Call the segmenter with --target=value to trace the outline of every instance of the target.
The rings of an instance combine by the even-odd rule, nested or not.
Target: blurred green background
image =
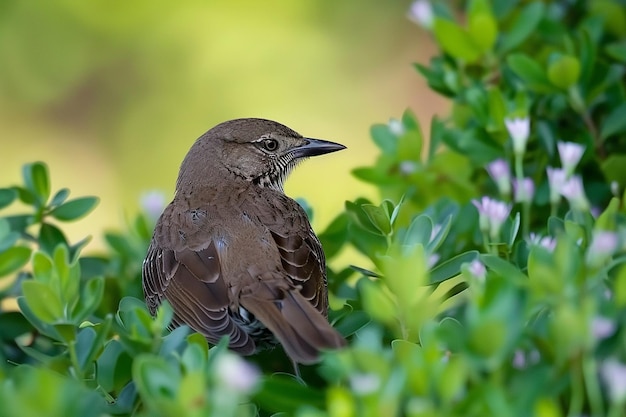
[[[371,163],[376,154],[368,134],[370,125],[400,116],[405,107],[413,108],[425,129],[433,113],[445,111],[446,103],[429,90],[410,64],[427,61],[435,51],[428,35],[406,18],[410,1],[350,0],[183,1],[141,0],[1,0],[0,5],[0,181],[4,186],[18,182],[21,164],[41,159],[49,164],[54,188],[69,187],[74,195],[97,195],[103,200],[92,215],[66,229],[72,241],[104,229],[118,229],[137,211],[141,196],[150,190],[162,190],[167,201],[171,198],[179,164],[193,141],[216,123],[237,117],[261,117],[277,120],[308,136],[338,141],[348,146],[348,150],[309,161],[298,168],[287,183],[286,190],[291,197],[305,197],[315,210],[314,228],[321,230],[342,208],[345,200],[361,195],[376,198],[373,189],[351,177],[351,168]],[[96,234],[93,246],[102,243]]]

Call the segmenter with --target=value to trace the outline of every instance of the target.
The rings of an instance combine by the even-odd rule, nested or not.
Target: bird
[[[227,335],[230,350],[245,356],[280,344],[297,369],[297,364],[311,364],[320,360],[320,351],[343,348],[347,341],[328,321],[328,293],[324,251],[302,207],[283,192],[284,181],[299,162],[307,158],[345,149],[344,145],[326,140],[307,138],[278,122],[256,118],[243,118],[223,122],[210,129],[195,141],[181,164],[174,196],[157,221],[142,268],[142,284],[147,308],[154,315],[162,302],[167,299],[173,310],[172,328],[185,324],[215,345]]]

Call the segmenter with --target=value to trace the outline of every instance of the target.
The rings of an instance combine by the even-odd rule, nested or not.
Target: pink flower
[[[530,120],[527,116],[526,118],[514,118],[512,119],[506,118],[504,122],[508,132],[512,140],[514,153],[517,155],[523,155],[526,150],[526,145],[529,137],[530,131]]]
[[[541,237],[541,236],[534,233],[530,233],[528,241],[530,245],[540,246],[544,248],[550,252],[552,252],[556,246],[556,239],[550,236]]]
[[[576,143],[570,142],[558,142],[557,146],[563,169],[569,174],[573,173],[583,154],[585,150],[585,146]]]
[[[587,260],[587,264],[596,267],[600,266],[614,254],[618,247],[619,239],[617,233],[608,231],[596,230],[593,234],[591,242],[587,250],[586,258]]]
[[[550,201],[553,205],[559,202],[561,197],[561,191],[563,187],[567,180],[567,174],[564,169],[548,167],[547,169],[547,173],[550,190]]]
[[[500,194],[504,196],[508,196],[511,191],[511,181],[510,168],[508,163],[503,159],[496,159],[487,165],[486,168],[487,171],[496,184],[498,188]]]
[[[468,270],[473,277],[477,279],[481,283],[485,281],[487,271],[485,266],[480,260],[476,259],[469,264],[468,269]]]
[[[573,208],[579,210],[584,211],[589,209],[589,203],[585,194],[584,187],[580,176],[572,176],[571,178],[567,179],[561,188],[560,192],[568,201]]]
[[[408,18],[422,27],[426,29],[431,29],[434,21],[434,13],[430,1],[424,0],[417,0],[411,4],[408,14]]]
[[[256,386],[260,378],[260,373],[258,369],[238,356],[229,352],[225,352],[217,358],[217,362],[215,365],[215,373],[220,383],[231,392],[235,393],[244,394],[250,393]]]
[[[499,235],[502,225],[509,215],[511,210],[511,205],[505,203],[500,201],[494,200],[486,196],[483,196],[480,201],[475,199],[472,202],[478,210],[480,227],[483,232],[489,231],[491,238],[496,239]]]
[[[614,359],[607,359],[600,367],[600,373],[608,389],[609,396],[613,402],[620,403],[624,402],[626,399],[626,365]]]
[[[513,183],[515,202],[529,203],[533,201],[534,194],[535,189],[533,180],[530,178],[524,178],[520,180],[516,178]]]

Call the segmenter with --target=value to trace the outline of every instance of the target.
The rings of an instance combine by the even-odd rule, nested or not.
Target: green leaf
[[[24,296],[17,297],[17,303],[21,312],[28,321],[37,329],[40,334],[45,335],[55,340],[59,341],[63,340],[63,339],[55,327],[50,323],[46,321],[39,318],[33,311]]]
[[[13,246],[14,246],[17,241],[20,237],[20,234],[16,231],[11,231],[11,226],[9,222],[6,218],[0,218],[0,254]]]
[[[390,131],[388,126],[383,124],[374,124],[370,129],[370,134],[375,144],[381,149],[383,153],[390,154],[395,154],[397,147],[397,139],[395,135]]]
[[[89,317],[94,312],[101,302],[104,292],[104,279],[101,277],[97,277],[89,280],[83,287],[80,293],[80,297],[76,306],[72,312],[72,319],[75,323],[79,323]]]
[[[456,23],[439,18],[435,18],[433,29],[436,40],[444,51],[455,58],[469,62],[475,62],[481,55],[481,48],[475,44],[471,36],[464,30],[459,27]]]
[[[429,216],[425,215],[420,215],[413,219],[404,237],[403,244],[406,245],[411,245],[420,244],[426,247],[430,241],[433,228],[433,223]]]
[[[22,313],[17,311],[10,311],[8,312],[0,312],[0,328],[3,330],[0,333],[0,341],[9,342],[26,333],[33,331],[33,327],[29,323]]]
[[[371,320],[368,314],[363,311],[358,310],[351,312],[344,317],[339,320],[334,327],[341,334],[345,337],[347,337],[355,333],[362,328],[368,324]]]
[[[66,188],[62,188],[64,189],[59,190],[53,197],[50,202],[50,207],[55,207],[61,205],[66,200],[70,193],[70,190]]]
[[[364,204],[360,207],[365,213],[373,226],[384,235],[388,235],[391,231],[390,219],[386,211],[382,208],[378,206],[371,204]]]
[[[498,35],[498,31],[497,24],[491,13],[480,12],[478,13],[471,13],[469,17],[468,30],[474,44],[480,48],[482,52],[487,52],[492,50]]]
[[[617,107],[612,109],[602,123],[600,135],[603,140],[613,135],[626,131],[626,102],[624,102]]]
[[[581,69],[580,61],[576,57],[569,55],[560,55],[549,64],[547,74],[549,79],[552,84],[564,90],[569,88],[577,83],[580,75]]]
[[[490,122],[489,127],[494,130],[502,130],[504,127],[504,121],[507,115],[506,103],[502,94],[501,90],[497,87],[492,87],[487,91],[488,97],[488,104],[489,118]]]
[[[478,258],[479,254],[477,251],[470,251],[456,256],[441,263],[430,271],[430,284],[438,284],[454,277],[460,273],[462,265],[473,261]]]
[[[537,26],[543,17],[545,7],[542,2],[531,2],[525,6],[512,22],[509,31],[503,33],[499,47],[499,52],[502,54],[516,47],[526,40],[535,30]]]
[[[325,402],[325,396],[323,392],[306,385],[302,385],[294,379],[279,375],[264,378],[261,390],[256,395],[254,400],[260,404],[263,408],[272,412],[285,412],[289,415],[295,415],[297,410],[302,408],[302,404],[312,407],[323,409]]]
[[[616,43],[611,43],[605,47],[605,51],[609,56],[622,63],[626,63],[626,43],[622,42]]]
[[[8,206],[17,198],[18,194],[16,190],[12,188],[0,188],[0,209],[1,209]]]
[[[611,154],[605,161],[601,163],[601,169],[605,176],[608,183],[616,181],[620,184],[626,184],[626,171],[624,168],[626,165],[626,155],[622,154]]]
[[[130,358],[125,351],[123,346],[116,340],[110,340],[104,347],[103,351],[97,359],[97,367],[98,371],[96,375],[98,384],[107,392],[110,392],[126,383],[131,378],[130,371]],[[127,378],[119,378],[122,373],[126,373]]]
[[[26,247],[16,246],[18,247],[12,247],[1,253],[0,254],[0,277],[10,274],[17,271],[21,268],[27,263],[30,258],[31,253],[31,249]]]
[[[44,283],[35,281],[24,281],[22,284],[22,292],[27,303],[37,317],[44,322],[49,324],[59,322],[64,316],[63,312],[64,308],[57,294],[52,290],[50,286]]]
[[[43,252],[36,252],[33,256],[33,261],[32,261],[34,277],[36,281],[41,282],[46,284],[51,283],[56,272],[53,265],[52,260],[50,256]]]
[[[148,354],[141,354],[134,359],[132,370],[133,379],[142,398],[151,409],[158,410],[165,415],[181,415],[185,414],[176,403],[176,399],[181,380],[181,372],[178,365],[169,363],[163,358]]]
[[[390,324],[396,322],[397,318],[397,309],[393,300],[392,300],[379,282],[370,281],[369,279],[361,279],[359,282],[359,287],[361,295],[361,301],[363,304],[364,309],[373,319],[386,324]]]
[[[545,72],[539,64],[527,55],[520,53],[516,53],[508,55],[507,63],[513,72],[525,81],[530,88],[538,92],[549,92],[554,91],[554,87],[550,83],[546,76]]]
[[[34,223],[34,217],[31,215],[16,215],[12,216],[3,217],[9,222],[11,230],[17,231],[24,234],[26,228]]]
[[[58,245],[68,246],[67,240],[65,236],[61,230],[57,227],[49,223],[44,222],[41,226],[39,236],[39,240],[40,248],[44,251],[49,254],[53,254]]]
[[[23,170],[23,176],[26,187],[35,197],[40,207],[45,205],[50,195],[50,185],[47,165],[42,162],[37,162],[24,165]]]
[[[527,276],[523,273],[514,265],[509,262],[494,255],[488,255],[484,254],[480,256],[480,260],[489,268],[501,276],[506,278],[509,280],[513,280],[519,282],[527,282]]]
[[[94,208],[99,201],[98,197],[82,197],[64,203],[52,210],[50,213],[55,219],[62,221],[69,221],[77,219],[86,215]]]
[[[12,188],[18,193],[18,196],[19,200],[28,205],[35,205],[37,201],[35,194],[31,191],[23,187],[20,187],[17,186]]]

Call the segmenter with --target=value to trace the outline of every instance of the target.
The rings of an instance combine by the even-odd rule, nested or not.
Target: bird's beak
[[[295,154],[296,157],[308,157],[320,155],[337,151],[347,148],[345,146],[338,143],[317,139],[308,138],[304,138],[304,144],[293,149],[292,150]]]

